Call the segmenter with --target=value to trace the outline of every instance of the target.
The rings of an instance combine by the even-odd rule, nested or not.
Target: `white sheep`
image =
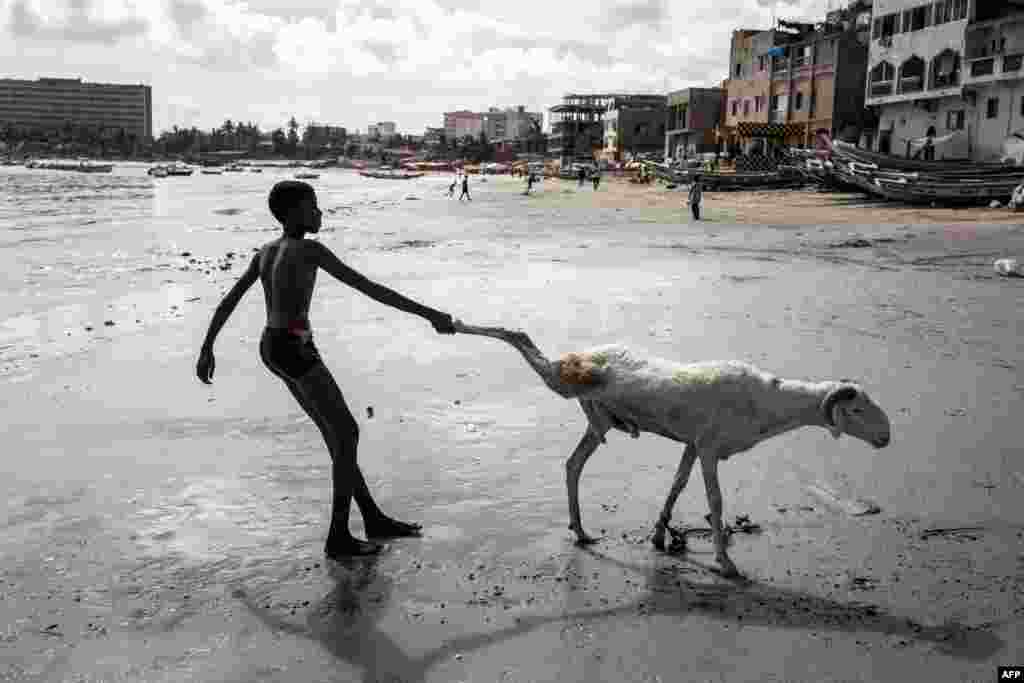
[[[665,535],[675,502],[687,482],[695,460],[700,459],[710,511],[710,519],[717,560],[724,576],[740,575],[727,553],[722,521],[722,498],[717,474],[718,461],[748,450],[764,439],[809,425],[827,428],[836,439],[845,432],[880,449],[889,444],[891,427],[886,413],[855,383],[847,380],[815,382],[781,379],[743,362],[729,361],[682,364],[657,358],[638,357],[620,345],[606,345],[581,353],[568,353],[557,361],[549,361],[524,333],[503,328],[470,326],[455,320],[455,328],[458,333],[496,337],[514,346],[551,389],[565,398],[578,398],[589,425],[565,466],[571,528],[580,545],[595,541],[582,530],[577,487],[584,465],[612,427],[638,437],[640,432],[654,433],[684,444],[684,452],[654,531],[653,544],[663,551]]]

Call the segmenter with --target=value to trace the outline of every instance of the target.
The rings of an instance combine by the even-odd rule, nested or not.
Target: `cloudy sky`
[[[403,132],[421,133],[426,125],[440,126],[442,111],[519,105],[542,112],[569,91],[661,92],[691,85],[714,85],[726,76],[731,29],[769,27],[772,17],[820,19],[833,0],[430,0],[0,0],[0,77],[35,78],[42,76],[81,77],[88,81],[150,84],[153,88],[154,125],[157,130],[178,126],[217,127],[225,118],[254,121],[266,129],[282,125],[292,114],[302,123],[317,121],[365,131],[367,123],[393,119]]]

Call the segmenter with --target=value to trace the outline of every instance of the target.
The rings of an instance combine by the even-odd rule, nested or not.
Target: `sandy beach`
[[[786,378],[858,379],[893,420],[893,444],[881,451],[810,428],[767,441],[720,468],[727,520],[748,514],[762,532],[734,534],[731,553],[748,582],[718,578],[710,542],[696,539],[687,555],[657,553],[648,540],[682,450],[663,438],[612,433],[588,464],[580,484],[584,524],[603,539],[585,550],[572,545],[562,467],[586,426],[578,404],[549,392],[513,349],[488,338],[436,335],[427,323],[381,306],[321,274],[311,317],[318,345],[361,425],[360,463],[386,512],[424,524],[424,538],[392,541],[381,557],[333,563],[322,556],[330,496],[329,460],[318,431],[257,356],[264,311],[259,287],[251,290],[217,340],[213,387],[198,383],[193,366],[213,308],[260,244],[276,236],[265,194],[287,172],[149,179],[142,165],[122,164],[109,177],[87,178],[10,167],[0,169],[0,271],[6,295],[0,305],[0,390],[7,415],[3,425],[5,510],[0,527],[0,680],[21,681],[905,681],[990,681],[998,666],[1024,663],[1024,464],[1019,425],[1024,409],[1024,280],[996,276],[995,258],[1024,255],[1023,221],[1007,210],[903,208],[810,191],[706,195],[707,222],[690,223],[681,191],[607,180],[598,191],[549,178],[532,197],[512,178],[471,179],[472,203],[447,200],[448,175],[388,182],[328,169],[314,182],[325,214],[321,240],[370,278],[471,323],[524,329],[550,357],[612,341],[678,360],[742,358]],[[696,473],[676,506],[674,525],[702,526],[708,503]],[[879,513],[852,517],[843,502],[861,499],[877,504]]]

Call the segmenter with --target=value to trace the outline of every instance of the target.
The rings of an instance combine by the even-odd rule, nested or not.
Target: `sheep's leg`
[[[654,546],[659,550],[665,550],[664,538],[676,501],[687,483],[697,456],[697,448],[693,446],[684,446],[684,452],[679,464],[669,492],[658,520],[656,524],[652,541]]]
[[[717,473],[719,458],[719,453],[714,449],[701,448],[700,458],[710,512],[710,518],[713,538],[716,554],[716,560],[720,565],[722,575],[729,578],[739,577],[740,573],[727,554],[726,543],[722,520],[723,502]]]
[[[565,463],[567,492],[569,505],[570,523],[569,528],[577,535],[577,543],[581,545],[592,543],[598,540],[586,534],[582,528],[578,495],[578,486],[580,477],[585,464],[601,442],[601,436],[597,434],[588,428],[572,454]]]

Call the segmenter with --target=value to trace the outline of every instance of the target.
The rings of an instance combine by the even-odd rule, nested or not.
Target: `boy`
[[[333,492],[331,522],[324,553],[331,558],[380,552],[381,546],[352,537],[348,527],[351,499],[356,498],[369,539],[420,535],[420,525],[396,521],[383,513],[373,499],[357,463],[358,426],[333,378],[313,344],[308,312],[318,269],[323,269],[341,282],[386,305],[427,319],[438,333],[455,334],[451,316],[422,305],[372,281],[342,263],[329,248],[317,241],[304,239],[305,233],[319,233],[322,213],[317,206],[315,192],[309,184],[290,180],[277,183],[269,194],[270,211],[283,227],[283,236],[263,246],[253,258],[248,268],[215,310],[196,368],[199,379],[209,385],[215,366],[212,343],[245,292],[258,278],[262,282],[268,319],[260,343],[261,358],[270,371],[279,377],[320,430],[331,455]]]
[[[702,198],[702,182],[700,174],[696,174],[693,181],[690,186],[689,193],[689,201],[694,220],[700,220],[700,205]]]
[[[453,198],[457,182],[459,181],[457,175],[452,181],[449,187],[447,196],[450,198]]]
[[[471,202],[471,197],[469,192],[469,188],[468,173],[463,175],[461,191],[459,198],[460,202],[464,197]]]

